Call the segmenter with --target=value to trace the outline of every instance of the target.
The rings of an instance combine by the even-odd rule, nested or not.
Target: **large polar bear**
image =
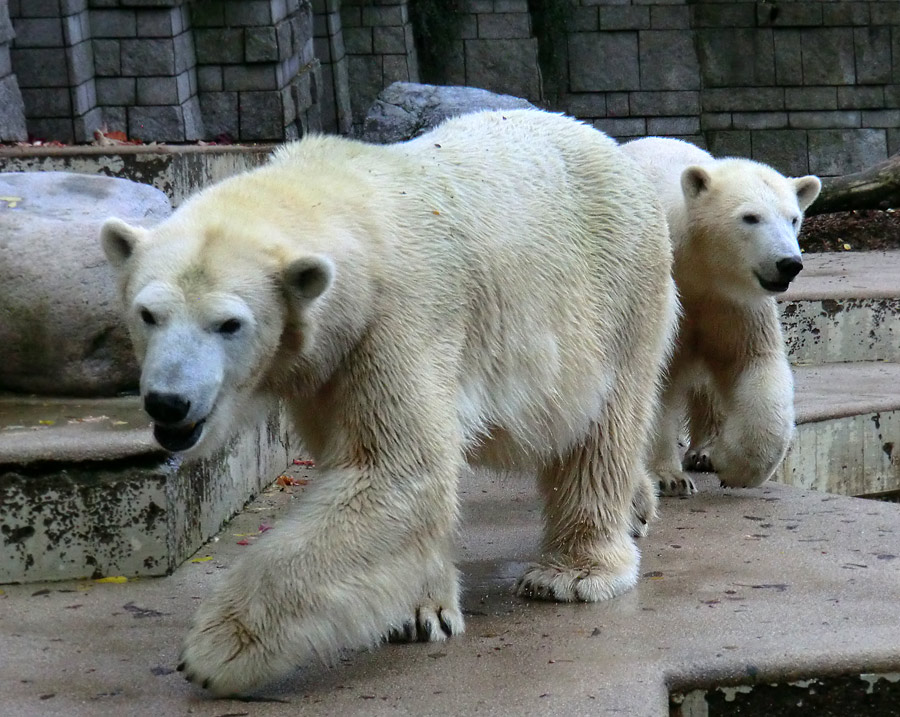
[[[805,209],[817,198],[821,185],[817,177],[787,178],[766,165],[746,159],[716,159],[696,146],[679,140],[652,137],[624,144],[623,150],[643,167],[658,191],[668,218],[675,253],[674,274],[683,309],[675,351],[670,364],[650,462],[663,494],[691,494],[697,489],[684,469],[715,470],[725,487],[757,487],[771,477],[787,451],[794,428],[793,383],[779,321],[775,295],[786,290],[803,266],[797,238]],[[686,424],[690,441],[683,463],[679,455],[678,440]]]
[[[220,183],[197,195],[150,232],[110,219],[101,230],[106,255],[119,272],[128,321],[142,369],[141,394],[161,446],[193,458],[221,445],[247,407],[268,399],[282,399],[319,470],[295,515],[252,548],[201,607],[184,645],[181,668],[190,679],[221,695],[252,689],[311,658],[376,643],[388,634],[439,641],[464,629],[451,544],[458,511],[457,482],[466,460],[504,466],[526,464],[538,470],[546,521],[541,555],[517,582],[519,595],[563,601],[595,601],[613,597],[636,584],[639,556],[632,537],[632,504],[643,521],[654,515],[656,500],[645,464],[645,447],[657,401],[660,372],[675,332],[676,301],[665,218],[649,182],[608,137],[574,120],[533,110],[466,115],[406,144],[375,146],[337,137],[312,137],[280,150],[267,166]]]

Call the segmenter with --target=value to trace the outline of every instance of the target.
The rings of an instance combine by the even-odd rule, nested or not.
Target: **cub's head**
[[[689,222],[694,229],[693,235],[702,245],[707,260],[705,269],[712,274],[705,279],[727,289],[734,297],[750,299],[755,295],[772,295],[786,291],[790,283],[804,267],[797,239],[804,212],[819,194],[822,182],[816,177],[787,178],[768,166],[748,160],[726,159],[709,165],[688,167],[682,174],[681,181]]]
[[[272,227],[243,225],[238,221],[209,219],[185,212],[186,207],[152,230],[135,228],[115,218],[105,221],[100,236],[107,259],[119,275],[126,319],[141,368],[140,392],[144,408],[154,422],[154,437],[164,449],[193,456],[207,453],[222,444],[234,432],[236,422],[261,405],[266,382],[286,350],[298,358],[311,345],[315,308],[332,284],[334,266],[326,256],[314,253],[298,255],[262,239]]]

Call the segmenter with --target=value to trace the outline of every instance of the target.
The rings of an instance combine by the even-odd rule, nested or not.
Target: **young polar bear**
[[[141,395],[160,445],[190,458],[220,447],[248,406],[281,399],[319,470],[295,515],[253,547],[201,606],[184,644],[181,668],[190,679],[220,695],[246,691],[288,672],[312,656],[332,657],[339,649],[370,646],[390,634],[438,641],[463,630],[458,577],[450,546],[458,511],[457,480],[465,462],[536,467],[545,504],[543,544],[539,558],[521,577],[516,590],[523,596],[564,601],[603,601],[631,588],[637,580],[639,556],[631,535],[633,502],[640,521],[653,517],[656,501],[644,463],[645,445],[656,406],[658,378],[674,334],[676,301],[665,218],[651,185],[608,137],[564,116],[526,110],[465,115],[403,145],[373,146],[337,137],[312,137],[281,149],[268,165],[204,190],[150,232],[110,219],[101,230],[105,252],[120,276],[128,323],[142,368]]]
[[[674,274],[683,309],[675,351],[670,363],[651,456],[651,467],[664,494],[674,495],[695,493],[694,483],[684,470],[715,470],[725,487],[757,487],[771,477],[788,449],[794,426],[793,387],[775,300],[803,268],[797,237],[805,210],[817,196],[822,185],[817,177],[787,178],[766,165],[743,159],[717,159],[693,145],[675,139],[645,138],[624,145],[623,150],[642,166],[656,187],[667,214],[675,255]],[[691,443],[682,463],[677,444],[686,422]]]

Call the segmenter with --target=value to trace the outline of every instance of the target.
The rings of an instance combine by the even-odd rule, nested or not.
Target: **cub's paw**
[[[291,669],[291,663],[278,654],[273,645],[269,645],[270,636],[266,636],[248,626],[235,611],[204,610],[201,606],[201,612],[185,640],[177,669],[184,673],[185,678],[218,696],[237,695],[261,686]]]
[[[632,500],[632,507],[630,525],[632,537],[645,537],[649,531],[649,523],[658,517],[657,507],[658,501],[656,484],[646,476],[637,482]]]
[[[637,581],[637,563],[633,568],[619,574],[597,568],[584,569],[566,568],[536,564],[529,567],[518,581],[515,590],[517,595],[525,598],[563,602],[595,602],[610,599],[629,590]]]
[[[658,480],[660,495],[667,496],[689,496],[694,494],[698,491],[692,478],[687,474],[681,471],[664,470],[655,472]]]
[[[415,616],[411,617],[400,626],[391,628],[387,636],[388,641],[394,643],[425,642],[438,642],[463,633],[465,626],[464,619],[458,603],[451,606],[441,605],[435,602],[428,602],[421,605],[416,609]]]
[[[709,449],[705,447],[698,449],[691,449],[686,452],[682,464],[684,471],[705,472],[715,472]]]

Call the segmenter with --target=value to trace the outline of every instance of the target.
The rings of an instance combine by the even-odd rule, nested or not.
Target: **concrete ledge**
[[[167,574],[200,546],[292,461],[295,446],[277,409],[257,426],[243,431],[211,458],[186,465],[164,454],[155,443],[137,398],[72,401],[5,397],[0,400],[0,518],[0,583],[110,576],[143,576]]]
[[[198,555],[202,562],[183,564],[171,577],[117,585],[74,583],[6,587],[0,608],[0,638],[6,651],[4,708],[20,716],[126,714],[138,717],[191,712],[198,717],[237,713],[280,715],[492,715],[664,717],[669,714],[669,694],[720,685],[742,686],[837,675],[900,672],[900,634],[896,607],[900,602],[900,505],[828,495],[774,484],[751,490],[721,490],[701,476],[699,494],[691,499],[663,499],[661,519],[639,543],[643,554],[640,581],[634,590],[609,602],[594,604],[560,604],[519,600],[510,593],[521,568],[538,553],[541,511],[529,476],[465,475],[462,486],[463,526],[459,543],[468,631],[442,644],[389,645],[370,652],[346,654],[333,668],[311,665],[260,693],[263,703],[208,699],[174,672],[180,645],[198,601],[245,550],[236,535],[257,534],[260,522],[276,525],[258,540],[278,540],[279,520],[303,491],[267,492]],[[864,691],[845,715],[866,714]]]
[[[796,364],[819,364],[856,361],[900,361],[900,251],[838,254],[814,254],[804,257],[805,268],[780,302],[783,327],[791,361]]]

